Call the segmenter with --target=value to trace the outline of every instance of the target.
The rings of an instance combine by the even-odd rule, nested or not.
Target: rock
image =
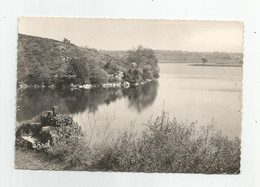
[[[140,85],[138,84],[140,83],[131,83],[131,85],[136,86]]]
[[[130,64],[134,67],[136,67],[138,65],[135,63]]]
[[[18,127],[17,131],[16,132],[16,137],[21,136],[35,136],[39,135],[41,128],[41,124],[39,123],[31,123],[27,122],[29,123],[25,123]]]
[[[70,85],[70,88],[76,88],[76,87],[72,82]]]
[[[121,87],[121,83],[115,83],[115,87]]]
[[[26,149],[30,149],[36,144],[38,139],[35,137],[39,137],[41,129],[41,124],[39,123],[31,123],[27,122],[29,123],[25,123],[18,127],[18,128],[16,131],[16,137],[15,146],[19,148]]]
[[[51,141],[51,143],[55,142],[59,139],[59,135],[57,129],[57,128],[50,126],[44,126],[46,127],[42,127],[41,132],[42,138],[44,139],[44,143],[45,142],[49,140]]]
[[[41,128],[42,133],[43,132],[47,132],[51,130],[52,126],[45,126]]]
[[[27,145],[28,148],[32,148],[37,146],[35,145],[40,141],[38,139],[31,136],[21,136],[21,138],[28,142]]]
[[[122,85],[123,88],[129,88],[130,87],[130,83],[128,82],[123,82]]]
[[[58,112],[58,106],[53,106],[53,114],[51,115],[56,116]]]
[[[87,89],[91,89],[92,87],[92,85],[90,84],[85,84],[80,86],[82,87],[80,88]]]
[[[19,148],[26,149],[37,148],[39,151],[39,148],[46,148],[51,146],[49,145],[54,145],[58,141],[63,141],[68,142],[74,139],[80,138],[82,135],[81,127],[76,123],[73,120],[71,116],[59,114],[55,110],[56,116],[53,116],[51,111],[46,111],[35,117],[30,121],[27,122],[18,127],[16,131],[16,147]]]
[[[106,83],[102,84],[102,87],[105,88],[109,88],[113,87],[113,84],[111,83]]]

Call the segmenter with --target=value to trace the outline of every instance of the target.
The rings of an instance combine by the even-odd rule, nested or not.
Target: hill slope
[[[21,34],[18,35],[18,54],[17,83],[20,84],[24,83],[30,85],[38,85],[43,84],[47,85],[74,82],[79,83],[95,81],[98,82],[106,82],[108,78],[109,73],[112,73],[116,71],[126,71],[127,66],[118,59],[105,54],[103,54],[94,49],[82,48],[70,43],[32,36]],[[109,63],[109,67],[105,66]]]

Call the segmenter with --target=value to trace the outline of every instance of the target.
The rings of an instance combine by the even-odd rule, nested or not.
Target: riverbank
[[[122,82],[112,83],[94,84],[70,84],[68,87],[68,88],[73,89],[83,89],[100,88],[129,88],[130,86],[135,87],[141,85],[143,85],[152,81],[154,81],[157,79],[147,79],[147,80],[139,82],[133,82],[131,83],[126,81]],[[18,85],[17,89],[20,90],[30,88],[40,88],[44,89],[45,88],[54,89],[57,87],[54,85],[32,85],[20,84],[22,85]],[[62,86],[62,88],[66,88],[66,86]]]
[[[194,66],[209,67],[242,67],[242,64],[215,64],[211,63],[213,64],[190,64],[190,66]]]
[[[83,138],[70,142],[61,141],[49,148],[38,150],[23,150],[18,147],[16,148],[15,167],[19,169],[41,169],[64,170],[104,171],[127,172],[155,172],[178,173],[236,174],[240,173],[240,138],[237,137],[229,138],[225,136],[219,131],[215,129],[214,124],[202,127],[195,123],[187,124],[182,123],[170,118],[164,111],[157,118],[149,120],[145,125],[146,129],[139,136],[131,129],[112,134],[105,134],[99,137],[99,143],[94,143],[90,144],[91,132],[86,133]]]

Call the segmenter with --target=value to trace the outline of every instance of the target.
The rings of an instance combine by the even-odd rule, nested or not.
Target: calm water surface
[[[132,121],[137,129],[143,129],[143,124],[149,120],[151,116],[155,117],[160,114],[163,108],[168,112],[170,116],[175,117],[180,121],[198,121],[198,124],[205,125],[209,124],[214,119],[217,123],[217,127],[223,130],[225,134],[230,135],[234,134],[239,136],[241,129],[241,87],[242,67],[223,67],[201,66],[193,66],[189,64],[181,64],[160,63],[160,79],[135,88],[121,89],[111,89],[71,90],[31,89],[27,89],[22,92],[22,99],[18,104],[21,110],[17,112],[17,121],[20,122],[30,119],[44,110],[50,110],[53,105],[57,105],[61,113],[71,114],[77,122],[83,126],[87,124],[89,119],[99,119],[101,123],[111,121],[113,129],[128,128]]]

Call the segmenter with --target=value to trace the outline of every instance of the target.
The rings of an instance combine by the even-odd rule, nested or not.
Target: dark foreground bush
[[[141,172],[160,172],[183,173],[202,173],[215,174],[219,173],[234,174],[238,174],[240,170],[240,139],[236,137],[232,139],[225,136],[219,131],[214,129],[214,124],[205,127],[198,127],[196,123],[188,124],[177,122],[175,118],[171,120],[163,111],[162,115],[153,120],[148,121],[147,127],[142,134],[137,134],[132,131],[125,131],[108,143],[97,144],[91,145],[87,142],[85,137],[79,138],[70,142],[60,141],[48,150],[51,156],[55,155],[59,157],[65,170],[116,171]]]
[[[214,130],[214,125],[203,127],[196,129],[194,123],[188,126],[178,122],[174,119],[170,120],[164,112],[160,117],[157,117],[155,121],[149,121],[147,125],[147,130],[144,131],[141,137],[137,138],[130,133],[126,132],[120,136],[116,143],[106,154],[101,160],[101,162],[108,159],[112,160],[110,168],[114,171],[126,171],[149,172],[162,172],[185,173],[225,173],[232,174],[239,173],[240,163],[240,140],[237,138],[231,140],[221,134],[221,132]]]

